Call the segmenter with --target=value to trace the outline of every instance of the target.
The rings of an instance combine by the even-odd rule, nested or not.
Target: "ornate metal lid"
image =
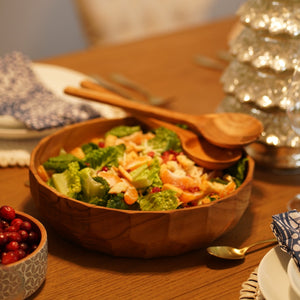
[[[300,137],[291,127],[286,113],[282,111],[272,112],[266,112],[254,106],[249,103],[245,104],[240,102],[239,100],[232,96],[226,96],[223,100],[218,109],[219,111],[232,112],[240,112],[249,114],[255,117],[261,121],[264,127],[262,134],[259,139],[259,141],[265,144],[272,146],[280,147],[284,146],[294,148],[300,148]]]
[[[230,42],[230,52],[238,61],[252,64],[255,68],[262,69],[268,68],[275,72],[280,72],[291,71],[294,69],[295,65],[299,63],[300,45],[300,35],[298,39],[287,36],[272,36],[260,31],[256,31],[245,26],[238,36]]]
[[[291,36],[296,37],[300,35],[300,20],[299,16],[300,12],[300,0],[278,0],[274,1],[270,0],[247,0],[239,9],[237,13],[240,17],[241,22],[251,27],[256,30],[262,30],[267,31],[271,34],[286,34]]]
[[[226,93],[234,96],[242,103],[254,103],[259,109],[268,110],[276,108],[285,111],[287,108],[287,102],[286,93],[291,81],[291,75],[293,74],[287,73],[277,74],[269,72],[264,72],[259,70],[248,64],[233,60],[225,70],[221,77],[221,81],[223,84],[223,88]]]

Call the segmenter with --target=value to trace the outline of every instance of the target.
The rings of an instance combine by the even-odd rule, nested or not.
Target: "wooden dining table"
[[[0,205],[6,204],[37,217],[47,228],[49,250],[46,280],[34,295],[29,298],[46,300],[61,299],[238,299],[242,285],[259,264],[263,257],[274,245],[261,245],[252,249],[244,260],[223,260],[209,255],[205,248],[200,249],[174,257],[163,257],[149,259],[114,257],[98,252],[85,249],[64,239],[50,227],[37,210],[31,196],[28,186],[28,167],[14,167],[0,168]],[[219,51],[228,50],[229,37],[239,19],[232,17],[192,28],[119,45],[105,45],[41,60],[39,62],[65,67],[88,75],[97,74],[107,78],[113,71],[124,74],[145,86],[154,93],[166,97],[171,96],[175,99],[168,107],[173,110],[197,114],[214,112],[224,97],[224,94],[220,78],[223,71],[199,66],[194,61],[195,56],[199,54],[214,57],[218,56]],[[214,241],[212,245],[230,245],[240,247],[262,240],[274,237],[270,227],[272,215],[287,211],[287,201],[300,191],[300,174],[293,174],[279,170],[272,170],[257,164],[254,175],[251,198],[249,206],[237,225],[231,231]]]

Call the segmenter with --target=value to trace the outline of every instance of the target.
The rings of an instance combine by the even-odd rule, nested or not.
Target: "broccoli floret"
[[[141,131],[141,127],[139,126],[130,126],[122,125],[113,128],[105,134],[107,135],[105,136],[109,135],[113,135],[119,137],[119,138],[133,134],[134,132]]]
[[[223,179],[219,177],[214,178],[210,179],[210,182],[214,182],[226,185],[228,184],[228,180]]]
[[[173,150],[177,152],[181,152],[182,151],[181,142],[179,138],[176,133],[164,127],[160,127],[156,129],[155,128],[154,134],[155,132],[155,137],[147,142],[147,147],[146,151],[149,152],[149,151],[153,151],[157,153],[162,153],[169,150]]]
[[[61,173],[54,173],[52,176],[52,183],[54,188],[63,194],[67,196],[72,198],[76,198],[77,196],[81,191],[81,185],[79,173],[80,168],[79,163],[76,161],[68,164],[68,168],[64,171]]]
[[[125,145],[123,144],[119,144],[121,145],[114,146],[110,146],[105,148],[101,148],[93,150],[86,154],[85,159],[84,157],[84,162],[94,169],[100,170],[105,166],[109,167],[114,166],[118,166],[118,158],[122,156],[125,150]]]
[[[108,199],[106,207],[110,208],[121,209],[127,210],[129,209],[129,205],[126,204],[124,200],[124,195],[123,193],[120,193],[116,194],[111,194],[110,199]]]
[[[88,201],[90,204],[94,204],[94,205],[106,207],[107,203],[107,199],[105,198],[93,197]]]
[[[79,158],[78,158],[73,155],[69,153],[65,153],[58,155],[59,156],[49,158],[46,162],[43,163],[44,168],[47,170],[53,170],[56,172],[60,173],[67,169],[69,164],[69,163],[77,161],[79,162],[80,161]]]
[[[178,200],[176,196],[176,192],[172,190],[165,190],[160,192],[147,194],[148,195],[140,197],[138,201],[141,209],[143,211],[160,211],[176,209],[178,205]]]
[[[47,182],[47,185],[51,187],[56,188],[54,186],[52,177],[50,177]]]
[[[159,176],[160,166],[159,167],[159,162],[157,158],[154,158],[152,164],[151,163],[149,167],[146,163],[131,172],[130,173],[130,174],[132,178],[132,184],[137,188],[146,188],[150,186],[162,186],[162,182]]]
[[[82,149],[85,154],[86,154],[92,151],[92,150],[99,149],[99,146],[96,144],[92,142],[85,144],[81,146]]]
[[[81,180],[82,192],[84,201],[91,203],[91,200],[95,205],[95,202],[101,202],[106,203],[107,199],[108,192],[110,188],[107,182],[104,178],[100,177],[97,176],[95,170],[91,168],[84,168],[79,172],[80,180]]]
[[[247,165],[248,159],[249,158],[245,157],[241,159],[234,165],[225,170],[224,171],[225,175],[226,173],[232,176],[234,181],[235,181],[237,187],[239,187],[242,183],[244,180],[247,173],[246,171],[247,169],[248,163]]]

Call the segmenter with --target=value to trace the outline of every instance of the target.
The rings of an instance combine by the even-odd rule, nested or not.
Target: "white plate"
[[[300,272],[296,264],[292,258],[291,258],[288,264],[288,266],[287,271],[291,286],[299,297],[300,297]]]
[[[258,281],[259,287],[264,297],[268,300],[299,300],[299,298],[292,288],[290,284],[289,278],[287,274],[287,267],[290,259],[289,255],[281,250],[279,246],[276,246],[267,253],[261,261],[258,268]]]
[[[63,90],[67,85],[78,86],[81,81],[88,78],[88,76],[76,71],[58,66],[47,64],[33,63],[33,70],[43,83],[49,89],[58,96],[64,98],[66,101],[82,103],[87,101],[68,95],[64,94]],[[19,122],[10,116],[0,116],[0,139],[25,139],[40,138],[52,133],[58,129],[49,129],[40,131],[30,130],[26,128]],[[105,104],[91,102],[90,104],[101,113],[102,116],[106,118],[115,118],[122,117],[126,114],[122,110]]]

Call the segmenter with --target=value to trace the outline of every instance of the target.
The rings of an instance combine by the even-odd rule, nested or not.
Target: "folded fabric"
[[[39,141],[39,139],[13,140],[0,140],[0,167],[11,167],[13,166],[28,167],[30,163],[30,156],[32,151]]]
[[[279,245],[281,249],[289,254],[294,260],[300,271],[300,213],[296,210],[292,210],[287,212],[279,214],[272,216],[273,221],[271,224],[271,228],[278,241]]]
[[[59,97],[45,87],[35,74],[31,67],[31,60],[19,52],[12,52],[0,59],[0,115],[8,115],[12,116],[16,119],[23,122],[28,129],[41,130],[56,127],[60,127],[69,124],[95,118],[100,116],[99,112],[88,104],[70,103]]]

